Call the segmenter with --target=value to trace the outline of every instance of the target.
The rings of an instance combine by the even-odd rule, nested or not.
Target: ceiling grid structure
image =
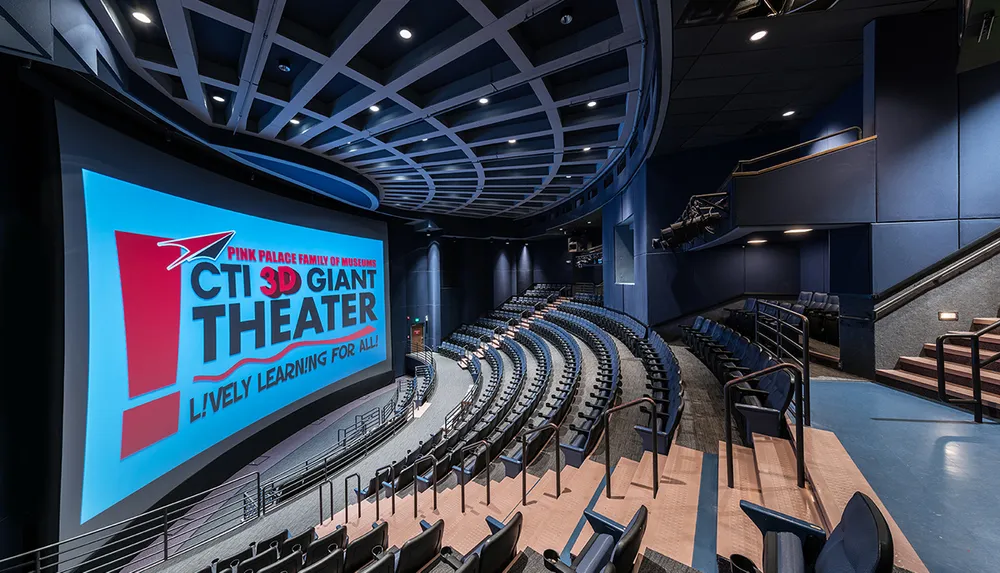
[[[110,0],[123,16],[140,9],[153,20],[149,25],[121,16],[138,40],[115,45],[133,50],[126,62],[195,117],[217,128],[265,139],[332,161],[363,174],[378,187],[382,205],[404,210],[472,217],[521,218],[537,214],[577,194],[618,157],[636,125],[644,36],[637,4],[629,0],[355,0],[331,3],[320,0]],[[161,26],[162,34],[143,30]]]

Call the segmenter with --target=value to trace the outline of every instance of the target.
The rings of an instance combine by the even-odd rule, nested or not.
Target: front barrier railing
[[[810,322],[807,316],[770,302],[757,300],[754,309],[755,326],[754,331],[755,343],[772,352],[779,361],[788,359],[798,364],[801,369],[804,398],[804,411],[796,404],[796,416],[801,415],[806,426],[811,425],[810,351]],[[760,313],[761,306],[776,309],[774,315]],[[785,319],[785,315],[798,318],[800,327]],[[796,338],[789,337],[788,333],[792,333]]]
[[[857,126],[854,126],[831,133],[772,152],[750,159],[740,160],[732,173],[743,173],[746,166],[750,165],[788,153],[814,144],[835,137],[848,133],[853,132],[857,133],[857,140],[862,139],[863,133],[861,128]]]
[[[795,447],[796,451],[796,460],[797,484],[799,488],[805,488],[804,449],[804,431],[802,411],[803,405],[803,399],[802,368],[796,364],[788,363],[781,363],[727,382],[724,386],[726,450],[727,456],[727,484],[729,488],[734,488],[734,468],[732,438],[732,410],[734,401],[733,389],[736,385],[756,379],[781,370],[788,370],[792,373],[795,395],[796,413],[795,417],[796,433]]]
[[[951,333],[938,336],[936,340],[936,358],[938,393],[939,398],[942,402],[957,405],[971,405],[973,409],[974,421],[978,423],[983,423],[982,379],[981,370],[1000,359],[1000,352],[993,354],[985,359],[981,359],[981,337],[1000,328],[1000,320],[974,332]],[[971,349],[970,362],[973,395],[972,399],[958,399],[947,394],[944,348],[944,343],[949,340],[960,340],[969,340]]]
[[[652,490],[654,500],[658,492],[659,476],[658,455],[658,427],[656,423],[656,403],[651,397],[644,397],[608,409],[604,414],[605,448],[605,489],[606,497],[610,499],[612,486],[611,478],[610,423],[612,413],[637,406],[643,403],[648,403],[651,407],[654,418],[652,426],[653,477]]]
[[[557,500],[561,492],[561,462],[560,455],[561,445],[559,439],[559,426],[553,423],[547,423],[539,427],[523,432],[520,437],[522,447],[521,452],[522,502],[523,507],[527,505],[526,497],[527,495],[527,438],[531,436],[546,430],[553,430],[556,443],[555,451],[556,495]]]
[[[133,517],[27,552],[0,559],[0,573],[68,573],[72,571],[98,572],[126,570],[135,573],[162,563],[168,559],[198,548],[264,515],[264,509],[259,497],[260,473],[255,472],[231,480],[215,488],[182,499]],[[240,495],[248,491],[253,492],[250,496]]]
[[[461,496],[461,511],[464,515],[466,509],[465,496],[466,475],[465,468],[465,460],[464,456],[466,452],[484,447],[487,460],[486,475],[486,505],[489,506],[491,502],[490,483],[491,479],[490,474],[490,470],[493,462],[489,455],[490,447],[490,442],[486,440],[481,440],[468,445],[461,449],[460,454],[460,463],[459,467]]]

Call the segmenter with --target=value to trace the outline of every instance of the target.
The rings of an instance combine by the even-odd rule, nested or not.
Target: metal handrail
[[[741,172],[744,166],[777,156],[827,139],[853,131],[857,133],[858,139],[862,138],[863,133],[861,128],[857,126],[853,126],[803,142],[775,151],[751,159],[739,160],[734,172],[735,173]]]
[[[605,489],[606,497],[610,499],[611,495],[611,487],[612,483],[611,479],[610,446],[610,417],[612,413],[633,407],[643,403],[648,403],[652,408],[653,415],[652,432],[653,468],[653,498],[655,499],[658,492],[658,484],[659,480],[658,473],[658,431],[656,421],[656,402],[650,397],[643,397],[624,404],[610,408],[604,413],[605,437],[605,479],[606,487]]]
[[[330,496],[329,494],[330,504],[331,523],[334,517],[333,490],[333,485],[331,480],[327,480],[319,484],[317,488],[319,495],[319,513],[320,515],[319,524],[324,523],[323,514],[323,490],[324,486],[329,486]]]
[[[466,452],[480,447],[485,445],[486,450],[487,464],[486,471],[487,475],[486,484],[486,505],[489,506],[491,502],[490,485],[490,471],[492,463],[489,454],[490,442],[487,440],[480,440],[461,448],[460,453],[459,467],[461,496],[461,510],[464,515],[465,511],[465,487],[466,483],[465,470],[464,466],[465,462],[464,456]]]
[[[379,499],[383,486],[383,482],[380,478],[382,470],[389,469],[390,483],[395,483],[395,473],[393,465],[391,464],[375,469],[375,475],[376,487],[375,494],[376,522],[380,519]],[[395,513],[395,490],[394,488],[391,496],[392,514],[393,516]]]
[[[437,458],[431,454],[427,454],[413,462],[413,486],[414,490],[413,494],[414,502],[414,520],[418,515],[418,494],[419,488],[417,482],[418,473],[417,468],[420,462],[430,459],[432,462],[432,473],[433,505],[435,512],[438,506],[437,473]]]
[[[556,441],[555,455],[556,457],[555,469],[556,475],[556,498],[559,498],[561,491],[560,472],[561,474],[560,454],[561,444],[560,446],[559,433],[560,427],[554,423],[550,422],[536,428],[526,431],[521,434],[520,439],[522,446],[521,468],[522,480],[522,505],[526,507],[527,479],[526,475],[527,463],[527,437],[549,429],[553,430]]]
[[[936,338],[936,357],[938,392],[939,399],[945,403],[973,406],[974,419],[975,423],[983,423],[983,413],[982,390],[981,369],[997,361],[1000,357],[1000,352],[993,354],[985,360],[980,360],[980,338],[986,334],[1000,328],[1000,320],[999,320],[975,332],[950,333],[941,335]],[[970,362],[972,381],[973,399],[956,399],[947,395],[945,376],[944,341],[953,339],[969,339],[971,353]]]
[[[799,488],[805,488],[804,449],[804,431],[802,411],[803,406],[802,377],[802,368],[796,364],[788,363],[781,363],[756,372],[751,373],[727,382],[724,386],[726,447],[727,459],[727,484],[729,488],[734,488],[734,469],[732,439],[732,388],[737,384],[762,377],[771,373],[783,370],[791,370],[794,386],[796,406],[796,438],[797,484]]]
[[[361,497],[360,492],[362,485],[360,474],[356,472],[345,476],[344,481],[345,515],[345,526],[349,520],[349,498],[348,494],[349,490],[349,479],[356,476],[358,485],[357,506],[358,519],[360,520],[361,516]]]
[[[802,417],[805,426],[811,426],[811,387],[810,364],[810,322],[808,317],[804,314],[796,312],[776,304],[761,300],[757,300],[754,306],[754,313],[755,317],[754,328],[755,343],[759,344],[760,334],[760,306],[762,305],[776,309],[778,314],[774,317],[777,321],[775,340],[765,339],[775,344],[776,359],[790,358],[798,361],[801,368],[801,379],[803,387],[804,403],[803,410],[797,403],[796,410],[796,417]],[[782,326],[789,328],[802,335],[802,344],[793,343],[802,349],[802,359],[792,355],[782,344]],[[802,326],[799,328],[781,318],[781,312],[799,318]]]

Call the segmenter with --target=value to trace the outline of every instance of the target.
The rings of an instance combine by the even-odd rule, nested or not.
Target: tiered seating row
[[[711,369],[721,384],[777,364],[777,360],[764,349],[732,329],[699,315],[691,326],[683,328],[683,338],[688,347]],[[735,417],[746,443],[751,443],[751,434],[756,433],[783,438],[784,416],[793,395],[792,381],[789,372],[778,371],[758,379],[741,383],[734,387],[735,395]]]
[[[558,306],[559,310],[583,317],[599,326],[621,340],[630,350],[634,354],[638,354],[638,342],[646,337],[646,326],[630,316],[601,307],[575,302],[566,302]]]
[[[839,296],[812,292],[802,291],[795,302],[766,300],[772,304],[805,315],[809,318],[811,337],[834,345],[839,344],[839,317],[840,311]],[[730,314],[726,324],[748,336],[753,336],[755,313],[757,309],[757,298],[748,298],[741,309],[729,310]],[[775,318],[779,316],[779,311],[771,306],[760,305],[759,313],[763,316]],[[780,319],[800,327],[800,319],[792,315],[782,313]]]

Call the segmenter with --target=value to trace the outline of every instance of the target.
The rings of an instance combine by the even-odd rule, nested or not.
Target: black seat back
[[[239,563],[249,560],[253,557],[253,551],[250,547],[246,549],[223,559],[220,559],[217,565],[217,571],[223,571],[223,569],[231,569]]]
[[[394,573],[394,554],[387,552],[385,552],[378,557],[375,561],[363,569],[361,573]]]
[[[315,538],[315,532],[314,528],[310,528],[305,531],[287,539],[283,542],[280,553],[281,556],[285,556],[299,550],[304,556]]]
[[[343,549],[339,549],[330,553],[324,557],[313,562],[306,567],[300,570],[300,573],[344,573],[345,553]]]
[[[271,547],[263,551],[259,552],[248,560],[240,562],[236,569],[237,573],[246,573],[257,572],[274,563],[278,560],[278,551],[277,547]]]
[[[856,492],[846,506],[840,522],[830,535],[818,556],[815,567],[815,573],[838,573],[842,572],[865,573],[892,573],[893,567],[894,549],[890,530],[884,516],[872,500],[861,492]]]
[[[444,520],[438,520],[429,528],[405,542],[399,550],[395,573],[415,573],[419,571],[440,553],[444,530]]]
[[[278,560],[272,564],[256,571],[259,573],[298,573],[302,565],[303,559],[303,554],[299,551],[295,551]]]
[[[288,539],[289,533],[287,529],[279,532],[272,536],[257,542],[256,551],[259,554],[274,546],[278,547],[279,552],[283,542]]]
[[[375,558],[372,550],[380,547],[383,552],[387,549],[388,539],[388,524],[385,522],[381,522],[370,531],[362,535],[351,541],[346,549],[345,560],[345,573],[352,573]]]
[[[307,553],[306,564],[313,564],[329,555],[337,550],[345,549],[347,545],[347,528],[339,525],[333,532],[321,538],[315,540],[308,546]]]
[[[499,573],[507,567],[517,554],[517,546],[522,526],[522,514],[518,511],[510,518],[502,529],[488,538],[484,543],[480,552],[481,560],[480,573]]]
[[[632,571],[646,528],[648,517],[647,508],[643,505],[638,509],[616,545],[613,553],[611,562],[617,571]]]

